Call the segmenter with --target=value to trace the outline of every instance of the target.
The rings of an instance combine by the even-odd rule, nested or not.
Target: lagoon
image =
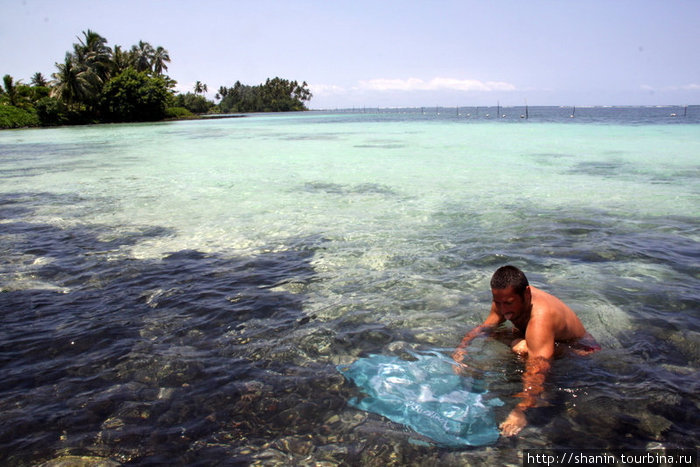
[[[0,461],[24,466],[62,457],[106,458],[123,463],[377,463],[520,463],[523,448],[696,448],[698,436],[700,260],[700,111],[691,106],[684,117],[684,108],[602,108],[580,109],[530,108],[528,120],[520,118],[523,109],[501,109],[506,118],[494,118],[495,109],[413,109],[251,115],[246,118],[0,131],[0,311],[4,323],[0,332]],[[347,405],[358,392],[335,368],[370,354],[405,356],[414,351],[452,351],[466,331],[483,320],[490,304],[489,277],[498,266],[509,263],[521,267],[534,285],[557,295],[573,308],[604,349],[590,357],[556,359],[546,387],[546,404],[527,413],[531,422],[519,437],[479,448],[449,449],[428,443],[405,427]],[[473,365],[483,370],[489,390],[505,402],[496,416],[506,417],[520,388],[521,362],[499,341],[481,340],[473,343]]]

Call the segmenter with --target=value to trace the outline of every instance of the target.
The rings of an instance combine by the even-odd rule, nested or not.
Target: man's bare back
[[[580,320],[572,310],[558,298],[533,286],[529,286],[531,297],[531,307],[529,316],[521,316],[517,321],[512,321],[519,331],[523,332],[525,339],[517,340],[512,347],[514,351],[520,354],[529,354],[528,339],[528,328],[542,327],[550,329],[555,343],[572,343],[586,336],[587,334],[583,325]],[[531,335],[530,340],[538,338],[541,333]],[[541,355],[550,359],[553,355],[555,350],[552,346],[552,355]]]

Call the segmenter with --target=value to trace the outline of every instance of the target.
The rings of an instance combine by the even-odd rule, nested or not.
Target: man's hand
[[[517,434],[526,426],[527,422],[524,412],[521,409],[515,408],[510,413],[504,422],[501,423],[499,427],[503,436],[513,436]]]
[[[459,364],[463,363],[464,360],[467,354],[466,350],[463,348],[458,348],[452,353],[452,358],[455,362]]]
[[[456,375],[464,375],[464,370],[463,372],[465,366],[464,361],[467,354],[466,350],[463,348],[458,348],[452,353],[452,358],[456,363],[452,365],[453,371]]]

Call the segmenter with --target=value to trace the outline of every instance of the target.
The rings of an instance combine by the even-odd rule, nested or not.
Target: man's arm
[[[523,380],[523,390],[514,396],[521,399],[505,420],[500,426],[502,434],[506,436],[513,436],[520,432],[527,423],[524,412],[528,409],[537,405],[538,398],[544,390],[544,383],[548,372],[551,366],[551,362],[554,352],[554,333],[550,323],[537,321],[529,323],[526,333],[526,341],[528,352]]]
[[[462,363],[467,354],[466,349],[471,341],[475,338],[479,336],[487,333],[505,321],[505,320],[498,315],[495,311],[495,307],[493,304],[489,315],[481,325],[477,326],[467,333],[457,347],[452,356],[453,359],[458,363]]]

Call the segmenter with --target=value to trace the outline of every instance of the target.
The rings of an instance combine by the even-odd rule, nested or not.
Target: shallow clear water
[[[104,457],[132,463],[310,463],[475,462],[518,463],[521,449],[541,447],[698,447],[700,255],[700,119],[694,106],[684,118],[682,109],[579,109],[571,120],[570,109],[534,108],[528,120],[518,118],[523,109],[500,109],[509,118],[485,118],[491,109],[446,109],[332,114],[312,113],[153,124],[98,126],[0,132],[0,311],[3,321],[0,336],[0,461],[27,465],[68,455]],[[517,439],[500,439],[494,446],[456,450],[426,445],[407,429],[346,404],[357,392],[335,369],[371,352],[404,356],[408,350],[454,349],[465,332],[485,318],[491,296],[487,284],[494,269],[508,262],[522,267],[533,284],[557,295],[574,308],[604,349],[588,358],[557,359],[547,384],[546,405],[528,412],[530,423]],[[496,414],[502,418],[516,402],[523,364],[495,339],[473,343],[473,364],[483,370],[489,390],[507,403]]]

